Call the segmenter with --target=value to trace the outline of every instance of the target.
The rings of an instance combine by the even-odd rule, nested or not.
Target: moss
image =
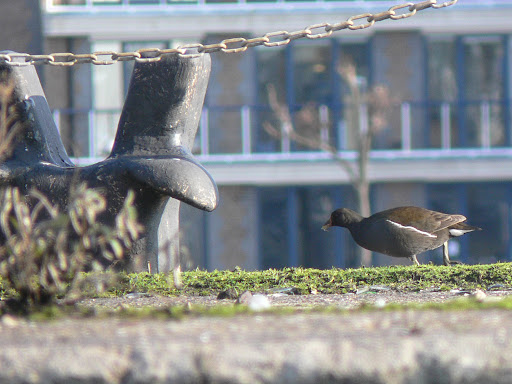
[[[127,274],[119,273],[113,278],[99,278],[92,274],[85,274],[83,281],[108,281],[109,287],[101,296],[112,297],[121,296],[131,292],[148,292],[166,296],[187,295],[215,295],[224,290],[232,288],[240,292],[247,290],[262,292],[277,288],[294,287],[300,294],[308,294],[314,292],[330,294],[354,292],[359,287],[367,285],[383,285],[402,291],[417,291],[429,288],[436,288],[441,290],[486,288],[498,284],[512,288],[512,263],[498,263],[490,265],[458,265],[449,267],[432,265],[412,266],[396,266],[369,268],[341,269],[336,268],[325,270],[297,268],[271,269],[260,271],[245,271],[238,268],[232,271],[209,271],[199,270],[189,271],[182,274],[183,290],[174,288],[172,274],[159,274],[139,273]],[[80,293],[86,297],[98,297],[93,284],[88,284]],[[4,289],[0,279],[0,296],[5,297],[12,297],[16,292]]]

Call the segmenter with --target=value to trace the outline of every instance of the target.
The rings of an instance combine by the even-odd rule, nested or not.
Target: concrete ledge
[[[87,319],[58,321],[46,323],[28,323],[3,317],[0,328],[0,383],[263,383],[507,383],[512,381],[512,318],[508,311],[488,310],[484,311],[401,311],[391,312],[375,311],[347,314],[243,315],[227,318],[187,318],[183,320]]]
[[[459,182],[482,181],[503,181],[512,179],[512,158],[439,158],[405,159],[391,160],[372,160],[369,165],[368,174],[369,180],[374,183],[383,182]],[[291,184],[295,185],[334,184],[347,184],[351,182],[349,176],[342,166],[334,161],[281,161],[271,162],[259,161],[261,162],[217,163],[205,163],[206,168],[219,185],[276,185]]]

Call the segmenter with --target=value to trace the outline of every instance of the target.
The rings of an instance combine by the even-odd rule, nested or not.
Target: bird
[[[365,249],[395,257],[406,257],[416,264],[420,265],[417,259],[418,254],[443,246],[443,265],[460,264],[450,260],[448,252],[448,240],[473,231],[481,230],[481,228],[467,224],[465,216],[458,214],[447,214],[413,206],[404,206],[389,209],[374,214],[366,218],[349,208],[339,208],[332,212],[329,218],[321,228],[326,232],[332,227],[343,227],[349,230],[355,242]]]

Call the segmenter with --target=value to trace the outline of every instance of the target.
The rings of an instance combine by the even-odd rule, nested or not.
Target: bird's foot
[[[408,258],[416,265],[420,265],[420,264],[417,259],[416,255],[414,255]]]
[[[447,259],[443,260],[443,264],[446,266],[457,265],[462,265],[465,263],[459,262],[461,261],[449,260],[450,259],[446,260]]]

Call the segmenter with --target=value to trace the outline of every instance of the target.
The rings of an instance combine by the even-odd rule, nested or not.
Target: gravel
[[[358,293],[336,294],[292,295],[281,293],[267,294],[271,307],[289,307],[300,308],[323,307],[332,307],[344,309],[353,309],[365,305],[382,305],[388,303],[405,304],[414,303],[418,304],[425,303],[440,303],[464,297],[474,297],[477,291],[465,291],[461,290],[441,291],[435,289],[416,292],[397,291],[384,287],[377,286],[361,289]],[[218,305],[234,305],[236,299],[218,299],[219,295],[201,296],[189,296],[167,297],[155,295],[132,293],[120,298],[102,298],[82,300],[81,305],[86,307],[105,308],[113,309],[125,306],[137,308],[150,306],[160,308],[176,305],[199,305],[208,307]],[[485,291],[485,295],[488,300],[512,295],[512,290]]]

